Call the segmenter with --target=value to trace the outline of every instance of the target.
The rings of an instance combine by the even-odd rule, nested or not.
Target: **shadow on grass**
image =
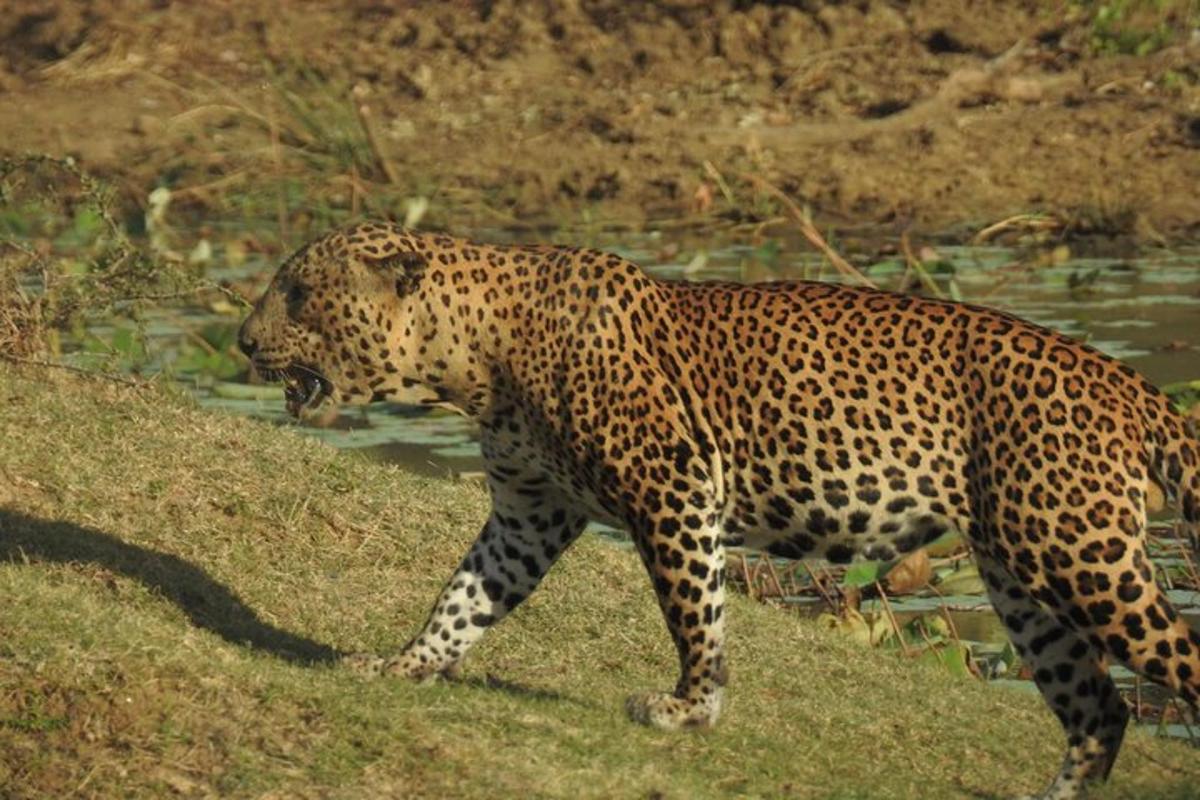
[[[563,701],[583,705],[552,690],[534,688],[498,677],[488,672],[483,678],[471,677],[462,681],[463,684],[477,688],[504,692],[515,697],[544,700]]]
[[[307,664],[332,663],[342,655],[331,647],[278,628],[264,621],[233,592],[199,567],[175,556],[125,542],[108,533],[67,522],[43,520],[0,507],[0,561],[24,561],[95,565],[138,581],[177,605],[196,626],[213,632],[231,643],[248,646],[290,662]]]

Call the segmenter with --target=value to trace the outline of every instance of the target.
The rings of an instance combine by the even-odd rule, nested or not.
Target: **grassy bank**
[[[471,485],[426,480],[335,452],[287,431],[200,412],[165,394],[37,370],[0,368],[0,796],[467,797],[1003,797],[1039,788],[1058,765],[1062,735],[1039,698],[955,678],[886,653],[863,650],[806,622],[739,598],[732,599],[732,686],[726,717],[715,731],[669,735],[633,726],[620,711],[627,692],[671,685],[675,661],[645,578],[632,555],[585,536],[532,598],[473,654],[461,683],[416,686],[396,681],[366,682],[327,665],[337,651],[396,646],[414,629],[485,515],[486,499]],[[1200,773],[1196,750],[1132,733],[1104,797],[1193,797]]]

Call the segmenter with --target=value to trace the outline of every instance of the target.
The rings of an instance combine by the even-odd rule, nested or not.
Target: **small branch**
[[[877,288],[875,284],[847,261],[830,246],[813,224],[809,215],[781,190],[760,176],[747,173],[739,173],[740,177],[780,201],[807,240],[822,253],[839,272],[861,285]]]
[[[394,165],[386,155],[382,147],[374,125],[369,106],[364,103],[357,102],[358,92],[352,104],[366,140],[381,170],[389,183],[397,186],[400,182],[400,176]]]
[[[747,589],[747,595],[750,599],[754,599],[754,594],[753,575],[748,564],[748,560],[744,553],[741,558],[741,563],[743,574]]]
[[[816,575],[807,561],[802,560],[801,563],[809,575],[814,586],[820,594],[832,613],[836,614],[839,610],[831,595],[829,595],[824,586],[822,581]]]
[[[713,180],[717,184],[718,188],[731,208],[735,208],[739,205],[730,187],[724,177],[711,161],[706,160],[703,165],[706,172]]]
[[[1180,522],[1179,524],[1181,536],[1175,542],[1180,557],[1184,564],[1193,588],[1200,592],[1200,572],[1192,558],[1192,552],[1187,539],[1186,532],[1183,528],[1184,523]]]
[[[943,295],[940,289],[924,267],[924,263],[913,252],[907,231],[903,231],[900,241],[902,253],[905,259],[907,269],[916,275],[922,286],[935,298],[942,299]]]
[[[912,653],[904,639],[903,634],[893,613],[885,591],[879,581],[875,581],[875,587],[879,593],[882,606],[899,643],[903,653],[906,657],[910,657]]]
[[[24,243],[8,238],[0,239],[0,246],[7,246],[19,252],[27,257],[34,263],[44,267],[45,263],[45,259],[30,247]]]
[[[5,353],[0,353],[0,359],[14,364],[44,368],[59,369],[93,379],[103,379],[135,388],[143,388],[148,385],[148,381],[136,381],[114,374],[97,370],[91,370],[62,363],[23,358]]]
[[[943,618],[947,624],[953,640],[956,644],[961,645],[962,643],[959,633],[945,601],[945,596],[930,582],[927,587],[941,600],[940,609]]]
[[[1054,230],[1063,227],[1063,222],[1057,218],[1036,214],[1018,214],[999,221],[982,229],[971,239],[971,244],[980,245],[999,234],[1009,229],[1018,228],[1035,231],[1040,230]]]
[[[179,299],[189,297],[209,291],[213,291],[221,294],[241,307],[248,308],[254,305],[238,292],[234,290],[211,281],[203,280],[192,287],[172,292],[135,294],[113,298],[113,303],[143,301],[163,301]]]
[[[771,579],[775,586],[778,598],[782,599],[786,597],[780,580],[776,571],[773,563],[770,558],[764,558],[763,560],[766,566],[767,574]]]

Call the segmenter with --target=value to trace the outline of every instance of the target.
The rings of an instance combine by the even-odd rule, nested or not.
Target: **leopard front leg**
[[[679,655],[681,673],[673,693],[649,692],[633,695],[627,702],[627,711],[633,720],[662,729],[711,726],[719,718],[727,675],[724,657],[725,552],[716,528],[716,514],[689,507],[668,491],[666,501],[661,509],[633,531],[638,550],[650,574],[659,603]]]
[[[346,659],[347,667],[368,674],[400,675],[419,680],[456,673],[467,651],[488,629],[519,605],[534,589],[563,551],[578,537],[586,522],[586,516],[569,508],[538,481],[524,483],[491,485],[493,510],[478,537],[442,591],[423,629],[394,657],[386,658],[372,654],[355,654]]]

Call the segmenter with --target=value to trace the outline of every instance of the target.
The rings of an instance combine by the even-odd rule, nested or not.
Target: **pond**
[[[1200,316],[1200,250],[1156,251],[1134,257],[1073,257],[1063,245],[1032,247],[944,247],[920,252],[928,288],[944,296],[997,307],[1079,338],[1133,366],[1161,386],[1200,379],[1195,337]],[[219,303],[207,309],[152,310],[144,318],[145,348],[143,371],[166,370],[205,407],[295,425],[284,412],[280,388],[244,385],[236,367],[220,366],[233,346],[238,319],[236,309]],[[482,465],[472,423],[450,412],[379,404],[360,409],[344,409],[318,427],[302,427],[305,432],[342,448],[355,449],[426,474],[478,476]],[[717,246],[693,236],[661,234],[601,238],[589,244],[626,255],[658,277],[698,280],[838,279],[838,275],[812,251],[797,243],[768,240],[761,244]],[[1031,689],[1033,685],[1008,667],[1014,661],[1002,628],[978,585],[967,581],[961,594],[921,592],[891,597],[887,609],[868,597],[860,608],[868,624],[886,624],[907,630],[939,616],[950,630],[913,628],[927,643],[964,642],[976,674]],[[1165,703],[1167,697],[1120,668],[1113,672],[1130,695],[1142,721],[1169,735],[1191,736],[1191,731]],[[1183,582],[1171,591],[1173,601],[1200,627],[1200,599],[1181,559],[1173,552],[1159,552],[1159,563]],[[816,574],[806,568],[808,575],[772,601],[814,615],[829,610],[810,577]],[[882,288],[896,288],[906,279],[905,259],[884,252],[859,267]],[[275,265],[252,260],[208,271],[211,278],[243,282],[271,273]],[[118,348],[129,336],[123,329],[95,325],[89,334],[104,345],[97,352]],[[962,557],[935,558],[935,573],[944,579],[971,568]],[[840,570],[829,575],[833,583],[846,580]],[[505,242],[509,237],[498,234],[479,238]],[[620,533],[598,529],[621,543]],[[779,570],[799,569],[777,561]]]

